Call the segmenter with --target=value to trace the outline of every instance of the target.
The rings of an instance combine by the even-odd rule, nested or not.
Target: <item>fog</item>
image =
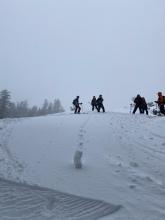
[[[165,27],[164,23],[165,19],[165,0],[69,0],[0,0],[0,90],[5,89],[11,91],[13,100],[16,101],[27,99],[31,105],[35,104],[40,105],[46,97],[50,100],[58,97],[67,111],[74,97],[79,95],[85,107],[90,107],[89,103],[93,95],[97,96],[102,94],[105,100],[105,107],[109,110],[129,105],[131,98],[139,93],[144,96],[148,101],[156,99],[156,94],[159,90],[165,93],[165,64],[164,60],[165,54]]]

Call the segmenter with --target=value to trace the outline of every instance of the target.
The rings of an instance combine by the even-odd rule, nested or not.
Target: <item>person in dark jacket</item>
[[[144,97],[142,97],[142,112],[144,115],[145,111],[148,116],[148,107],[146,101]]]
[[[158,92],[158,99],[159,100],[155,101],[158,105],[160,110],[160,114],[161,113],[165,115],[165,107],[164,109],[165,101],[165,96],[162,95],[162,92]]]
[[[100,112],[101,108],[104,113],[105,111],[105,109],[103,104],[104,98],[103,100],[102,96],[101,94],[97,100],[97,104],[98,112]]]
[[[141,115],[143,113],[142,106],[142,97],[138,94],[134,101],[135,105],[133,112],[134,115],[139,107],[139,111]]]
[[[92,107],[92,111],[94,111],[95,107],[96,108],[98,112],[97,101],[97,100],[95,96],[93,96],[91,103]]]
[[[73,104],[75,108],[75,109],[74,113],[77,114],[75,113],[80,113],[81,109],[80,104],[81,104],[83,103],[79,103],[79,96],[78,96],[73,100]]]

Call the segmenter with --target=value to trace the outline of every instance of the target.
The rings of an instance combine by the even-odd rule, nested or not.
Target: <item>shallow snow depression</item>
[[[165,179],[164,172],[165,150],[165,118],[160,118],[142,115],[133,115],[118,113],[94,113],[75,115],[64,113],[43,117],[20,119],[8,119],[0,121],[0,220],[14,219],[29,220],[45,220],[49,219],[60,220],[94,220],[98,219],[129,220],[161,220],[165,220]],[[75,156],[76,152],[81,152],[81,169],[75,169]]]

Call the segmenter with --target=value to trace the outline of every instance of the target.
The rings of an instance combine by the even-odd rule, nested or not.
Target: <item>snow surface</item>
[[[165,118],[142,115],[135,115],[120,113],[108,113],[90,113],[77,115],[66,113],[33,118],[0,120],[0,220],[49,220],[94,220],[98,219],[111,220],[165,220],[165,177],[164,172],[165,150]],[[74,158],[76,150],[82,152],[82,169],[76,169],[74,165]]]

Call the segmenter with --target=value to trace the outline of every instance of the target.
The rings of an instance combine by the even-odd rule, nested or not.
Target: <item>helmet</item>
[[[159,92],[157,93],[159,97],[160,96],[162,95],[162,92]]]

